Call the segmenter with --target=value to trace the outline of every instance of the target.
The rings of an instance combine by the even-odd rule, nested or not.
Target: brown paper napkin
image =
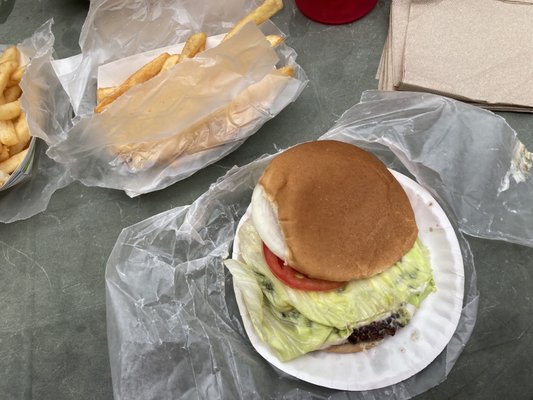
[[[393,0],[391,6],[390,27],[387,41],[383,53],[379,87],[385,90],[413,90],[433,92],[473,103],[489,109],[533,112],[533,0]]]

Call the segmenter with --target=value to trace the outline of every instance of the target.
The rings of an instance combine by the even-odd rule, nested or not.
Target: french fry
[[[8,147],[9,153],[10,155],[14,155],[19,153],[23,150],[25,149],[26,145],[23,145],[22,142],[18,142],[16,145]],[[1,159],[0,161],[2,161]]]
[[[28,149],[26,149],[21,152],[17,154],[12,156],[6,160],[2,162],[0,162],[0,171],[7,174],[11,174],[18,166],[24,159],[28,151]]]
[[[6,86],[7,88],[12,87],[18,85],[19,85],[20,81],[17,81],[9,79]]]
[[[19,85],[16,85],[5,89],[4,94],[4,103],[7,102],[11,102],[16,100],[21,97],[22,91]]]
[[[269,42],[272,47],[276,47],[282,43],[284,42],[284,38],[282,36],[276,35],[267,35],[266,38]]]
[[[286,66],[285,66],[278,68],[276,72],[281,75],[292,77],[294,76],[294,69],[292,66],[288,65]]]
[[[21,79],[25,71],[25,66],[21,66],[15,70],[11,75],[10,77],[10,81],[20,82]]]
[[[6,49],[0,57],[0,63],[3,63],[7,61],[14,61],[18,63],[19,57],[19,52],[16,46],[10,46],[10,47]]]
[[[232,37],[241,30],[243,26],[250,22],[254,22],[256,25],[260,25],[274,15],[283,8],[283,0],[265,0],[263,4],[258,7],[235,24],[235,25],[226,35],[223,40],[226,40]]]
[[[0,143],[6,146],[15,146],[18,142],[18,137],[13,124],[12,120],[0,120]]]
[[[179,58],[178,62],[180,62],[187,58],[192,58],[201,51],[205,50],[205,45],[207,37],[206,33],[200,32],[201,33],[196,33],[190,36],[187,40],[183,48]]]
[[[26,118],[24,113],[20,113],[22,114],[14,121],[14,127],[18,140],[16,144],[9,147],[9,154],[12,155],[16,154],[23,150],[28,144],[31,138]]]
[[[161,67],[161,72],[165,71],[174,66],[180,61],[180,54],[176,54],[172,55],[168,58],[167,59],[163,65],[162,69]]]
[[[197,33],[190,36],[187,40],[182,50],[182,54],[176,54],[169,57],[165,62],[161,70],[161,72],[165,71],[179,63],[185,59],[192,58],[201,51],[205,50],[205,46],[207,38],[207,35],[204,33]]]
[[[31,137],[29,130],[29,127],[27,121],[26,116],[24,112],[22,112],[19,117],[15,120],[14,125],[15,130],[17,134],[18,139],[23,142],[28,143]]]
[[[20,104],[19,100],[15,100],[15,101],[7,103],[0,105],[0,121],[5,121],[13,119],[19,116],[21,112]]]
[[[134,86],[142,83],[150,79],[159,73],[166,59],[171,56],[167,53],[163,53],[152,61],[146,64],[133,74],[124,82],[111,93],[102,99],[100,103],[95,108],[95,113],[99,113],[103,111],[121,95]]]
[[[116,87],[104,87],[102,88],[98,88],[97,91],[97,101],[99,104],[102,100],[104,98],[109,95],[115,90],[116,90]]]
[[[19,65],[19,52],[16,46],[12,46],[0,55],[0,187],[4,185],[9,179],[9,175],[16,169],[26,156],[28,144],[31,138],[25,115],[21,110],[19,99],[22,93],[19,83],[24,73],[25,67]]]
[[[9,157],[9,151],[7,146],[4,146],[0,145],[0,162],[7,160]]]
[[[10,77],[15,70],[17,69],[18,65],[18,63],[14,61],[7,61],[5,62],[0,64],[0,93],[3,93],[4,90],[8,84],[10,80]]]

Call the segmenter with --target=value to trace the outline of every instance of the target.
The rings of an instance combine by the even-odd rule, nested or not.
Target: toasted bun
[[[352,145],[336,141],[316,141],[295,146],[276,157],[265,170],[259,181],[276,211],[289,255],[285,260],[291,266],[309,277],[334,281],[346,281],[373,276],[391,267],[414,245],[418,232],[412,208],[406,195],[401,186],[387,169],[376,157]]]
[[[351,353],[355,353],[367,350],[378,345],[383,341],[373,341],[375,342],[370,342],[354,344],[347,343],[338,345],[334,345],[322,350],[327,352],[344,354]]]

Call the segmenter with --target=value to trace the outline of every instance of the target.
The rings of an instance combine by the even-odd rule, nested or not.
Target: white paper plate
[[[428,296],[407,327],[400,329],[395,336],[386,338],[382,344],[364,352],[349,354],[337,354],[317,351],[310,353],[288,362],[281,362],[258,337],[249,317],[241,294],[238,288],[234,286],[236,298],[246,331],[252,344],[261,355],[274,366],[287,373],[302,380],[325,387],[343,390],[357,391],[377,389],[398,383],[416,374],[430,364],[445,348],[455,331],[461,314],[464,290],[464,272],[461,251],[455,232],[443,210],[428,192],[413,180],[395,171],[391,171],[403,187],[412,205],[419,230],[419,236],[430,252],[433,271],[437,291]],[[239,259],[239,242],[237,234],[233,246],[233,258]],[[240,221],[236,231],[249,216],[249,211]]]

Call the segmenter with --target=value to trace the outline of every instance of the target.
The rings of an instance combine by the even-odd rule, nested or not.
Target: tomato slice
[[[266,261],[272,273],[281,281],[288,286],[292,288],[307,291],[330,291],[344,286],[346,282],[337,282],[310,278],[304,275],[293,268],[287,265],[278,257],[263,243],[263,253]]]

